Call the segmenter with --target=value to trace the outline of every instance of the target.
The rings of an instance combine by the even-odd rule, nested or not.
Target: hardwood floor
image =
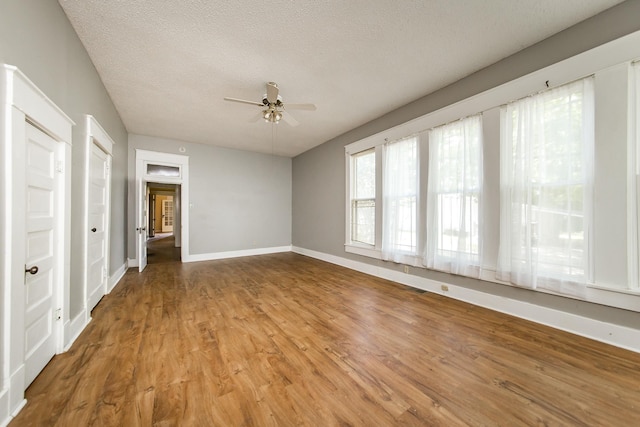
[[[188,264],[168,263],[149,265],[142,275],[131,269],[110,295],[105,297],[93,312],[93,320],[68,352],[55,357],[27,391],[28,404],[9,426],[280,426],[493,425],[540,425],[625,426],[640,425],[640,355],[519,319],[413,289],[291,253]]]
[[[168,235],[170,236],[148,240],[147,246],[148,264],[156,264],[163,263],[180,262],[180,248],[175,247],[175,235]]]

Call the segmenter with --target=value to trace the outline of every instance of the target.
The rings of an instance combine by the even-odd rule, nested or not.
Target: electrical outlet
[[[445,292],[448,292],[449,290],[448,286],[446,285],[441,285],[441,290]]]
[[[404,273],[407,273],[408,275],[409,271],[409,266],[405,265],[404,268]]]

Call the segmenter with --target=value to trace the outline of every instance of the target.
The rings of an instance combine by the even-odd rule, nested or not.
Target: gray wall
[[[82,237],[81,233],[83,197],[84,115],[89,114],[95,117],[115,142],[113,153],[111,231],[111,274],[126,262],[126,196],[127,132],[88,55],[58,3],[54,0],[2,0],[0,7],[0,62],[16,66],[31,80],[77,124],[73,129],[72,170],[71,263],[70,304],[70,319],[74,318],[82,309],[84,296],[81,259],[77,254],[81,252]]]
[[[136,258],[135,207],[135,149],[141,149],[189,156],[190,209],[189,213],[190,231],[190,255],[286,246],[291,245],[291,208],[292,186],[291,159],[282,157],[146,136],[131,134],[129,138],[129,258]],[[186,152],[179,152],[179,147],[184,147]]]
[[[402,266],[348,253],[344,251],[345,221],[345,155],[344,146],[464,99],[627,34],[640,30],[640,1],[633,0],[621,4],[438,91],[417,100],[300,155],[293,159],[293,245],[299,247],[400,271]],[[561,310],[604,321],[637,328],[637,313],[550,295],[447,274],[423,269],[411,269],[413,274],[510,298]]]

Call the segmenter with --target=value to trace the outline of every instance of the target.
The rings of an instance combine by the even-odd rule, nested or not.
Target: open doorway
[[[135,262],[140,273],[144,270],[148,262],[147,250],[149,219],[149,198],[150,190],[149,183],[155,183],[172,185],[175,192],[173,208],[175,218],[173,226],[174,246],[180,248],[180,259],[187,262],[190,260],[189,249],[189,169],[187,156],[136,149],[136,165],[135,198],[136,219],[135,224],[136,257]]]
[[[180,240],[181,220],[179,206],[180,192],[181,186],[177,184],[171,184],[148,182],[147,187],[148,236],[147,247],[148,264],[156,264],[181,262],[181,238]]]

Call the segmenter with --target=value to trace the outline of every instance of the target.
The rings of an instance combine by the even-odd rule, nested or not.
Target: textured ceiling
[[[272,0],[268,1],[236,0],[59,0],[95,65],[128,131],[132,133],[289,156],[294,156],[455,81],[621,2],[617,0],[330,0]],[[316,103],[317,111],[290,111],[301,124],[297,127],[248,121],[259,111],[259,107],[222,101],[224,96],[260,101],[267,81],[277,82],[284,103]]]

